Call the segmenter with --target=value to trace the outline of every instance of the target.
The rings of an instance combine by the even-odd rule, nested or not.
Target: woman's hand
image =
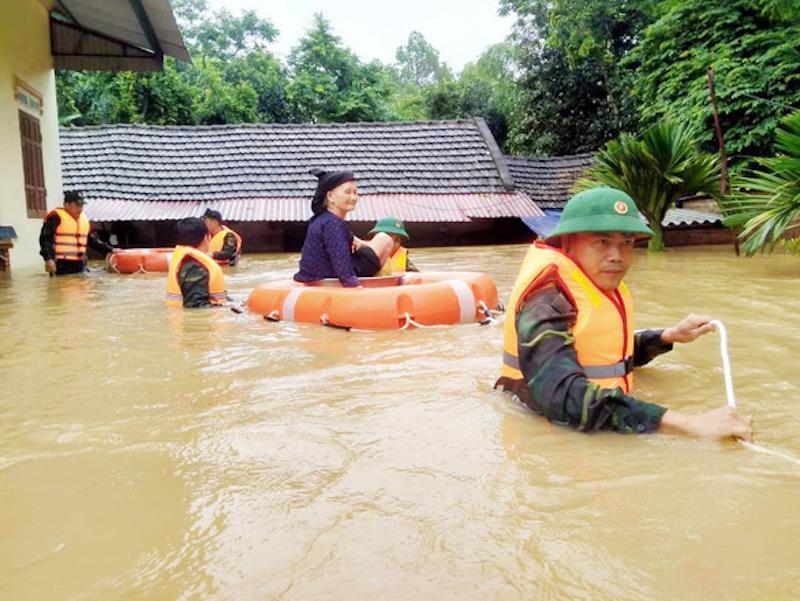
[[[353,236],[352,252],[355,252],[360,248],[365,245],[364,241],[355,236]]]
[[[693,341],[703,335],[716,329],[715,325],[711,323],[712,319],[710,316],[690,314],[673,327],[665,329],[661,335],[661,340],[666,344],[671,344],[677,342],[684,343]]]

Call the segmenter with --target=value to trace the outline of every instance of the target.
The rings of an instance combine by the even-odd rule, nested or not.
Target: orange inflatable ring
[[[305,284],[290,280],[270,282],[256,287],[248,298],[247,305],[250,311],[273,321],[283,320],[321,324],[335,327],[371,330],[395,330],[415,326],[419,327],[476,322],[487,323],[502,310],[493,280],[487,274],[468,272],[410,272],[402,275],[359,279],[365,288],[345,288],[335,279]]]
[[[108,271],[124,274],[154,272],[167,272],[173,248],[137,248],[132,249],[118,249],[109,254],[107,258],[107,265]]]

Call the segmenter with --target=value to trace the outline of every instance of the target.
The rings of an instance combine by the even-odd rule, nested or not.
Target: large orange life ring
[[[411,272],[401,275],[359,279],[365,288],[345,288],[335,279],[306,284],[290,280],[269,282],[256,287],[248,298],[247,305],[250,311],[273,321],[284,320],[370,330],[393,330],[413,326],[429,326],[488,321],[501,309],[494,280],[486,274],[470,272]]]
[[[107,258],[107,269],[112,272],[124,274],[154,272],[167,272],[173,248],[135,248],[131,249],[118,249],[109,254]]]

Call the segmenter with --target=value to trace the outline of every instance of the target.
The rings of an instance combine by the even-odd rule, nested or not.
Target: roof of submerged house
[[[542,208],[562,208],[571,195],[570,188],[585,172],[592,165],[592,153],[585,153],[576,155],[541,158],[510,156],[505,157],[517,188],[526,193]]]
[[[400,218],[415,221],[465,221],[481,217],[516,217],[541,213],[525,194],[514,190],[514,184],[504,158],[482,119],[450,121],[323,124],[254,124],[211,126],[163,126],[119,125],[61,129],[60,138],[65,189],[80,189],[88,200],[87,213],[97,221],[177,219],[213,205],[231,220],[305,221],[310,215],[309,200],[317,184],[312,168],[353,170],[363,199],[352,218],[368,220],[388,208]]]
[[[562,209],[572,195],[570,190],[577,180],[581,178],[592,164],[592,153],[574,155],[542,158],[514,156],[505,157],[511,173],[518,189],[526,193],[541,209]],[[664,227],[719,225],[723,222],[720,215],[703,211],[679,208],[669,208],[662,223]],[[530,223],[538,223],[547,228],[551,218],[534,218]]]

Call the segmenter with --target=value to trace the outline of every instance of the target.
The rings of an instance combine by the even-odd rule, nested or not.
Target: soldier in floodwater
[[[672,349],[674,342],[687,343],[715,329],[709,316],[690,315],[671,328],[633,332],[633,298],[622,280],[632,263],[635,241],[651,237],[652,231],[642,222],[633,200],[626,193],[610,188],[597,188],[575,195],[566,205],[559,223],[545,241],[533,243],[520,270],[509,303],[509,314],[505,323],[503,365],[496,386],[514,394],[531,409],[555,423],[570,425],[582,431],[611,430],[638,433],[661,431],[722,438],[730,436],[752,440],[752,421],[726,406],[698,415],[690,415],[633,398],[633,369]]]

